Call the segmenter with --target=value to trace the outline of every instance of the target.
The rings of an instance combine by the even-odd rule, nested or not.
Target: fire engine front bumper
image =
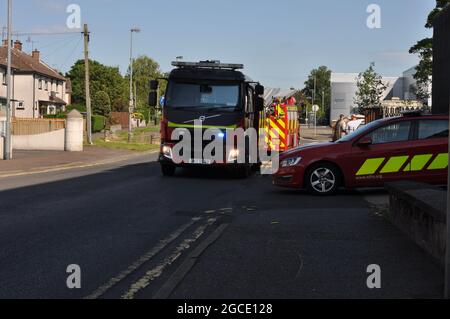
[[[172,152],[173,144],[163,144],[161,148],[160,154],[158,160],[160,164],[165,165],[172,165],[178,167],[197,167],[201,166],[214,167],[231,167],[235,168],[244,167],[248,167],[248,163],[237,163],[238,153],[233,156],[233,152],[227,162],[225,158],[220,162],[216,162],[212,160],[204,159],[192,159],[196,156],[190,156],[193,158],[188,161],[174,161]]]

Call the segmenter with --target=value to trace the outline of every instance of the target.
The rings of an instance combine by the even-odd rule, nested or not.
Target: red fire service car
[[[275,185],[290,188],[303,188],[314,194],[321,195],[331,195],[340,187],[354,188],[363,187],[381,187],[387,182],[402,180],[411,180],[434,184],[445,185],[447,180],[449,119],[448,115],[424,115],[416,113],[405,114],[401,117],[378,120],[363,127],[351,134],[333,143],[311,145],[297,148],[280,155],[280,170],[273,176]]]

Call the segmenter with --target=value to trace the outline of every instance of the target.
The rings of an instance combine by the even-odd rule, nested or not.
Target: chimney
[[[18,51],[22,51],[22,42],[21,42],[18,40],[17,39],[14,43],[14,49],[17,49]]]
[[[39,52],[36,48],[33,52],[32,50],[32,57],[35,61],[39,62],[40,60],[40,50]]]

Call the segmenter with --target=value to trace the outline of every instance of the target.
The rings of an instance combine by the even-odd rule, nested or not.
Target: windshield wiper
[[[170,109],[181,110],[186,110],[199,109],[203,107],[193,106],[181,106],[179,107],[169,107]]]
[[[218,107],[212,107],[208,108],[208,111],[221,110],[236,110],[236,107],[225,106],[222,106]]]

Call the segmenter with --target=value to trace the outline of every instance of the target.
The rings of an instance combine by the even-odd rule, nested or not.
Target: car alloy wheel
[[[335,174],[331,169],[324,167],[320,167],[315,169],[312,173],[310,177],[310,184],[314,191],[321,194],[325,194],[329,193],[333,191],[337,182]]]

